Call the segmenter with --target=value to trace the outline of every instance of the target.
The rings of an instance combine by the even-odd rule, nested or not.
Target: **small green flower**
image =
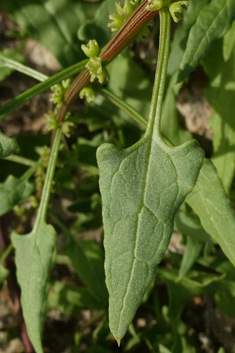
[[[46,115],[45,113],[46,120],[46,124],[48,131],[50,131],[54,130],[59,127],[59,123],[57,119],[56,120],[55,112],[51,111],[49,111]]]
[[[174,3],[173,3],[169,6],[169,10],[171,15],[173,19],[176,23],[180,21],[183,17],[184,12],[186,11],[189,5],[189,1],[179,1]]]
[[[39,202],[37,198],[35,197],[37,196],[32,195],[30,196],[29,196],[27,200],[32,208],[38,208],[39,204]]]
[[[102,66],[102,62],[100,58],[96,57],[94,58],[90,58],[89,62],[86,64],[86,68],[90,71],[91,77],[90,81],[93,82],[97,78],[100,83],[103,84],[105,80],[108,80],[109,76],[106,68]]]
[[[50,148],[48,146],[44,146],[40,147],[38,145],[35,149],[36,151],[40,156],[40,162],[42,162],[43,166],[43,167],[47,168],[49,160],[50,154]],[[36,173],[37,175],[37,171],[41,168],[41,166],[37,169]]]
[[[13,207],[13,211],[15,212],[16,216],[21,217],[25,215],[26,211],[26,207],[23,205],[17,205]]]
[[[112,14],[110,16],[109,14],[109,19],[113,21],[107,25],[107,26],[112,29],[110,30],[113,32],[118,31],[120,27],[121,27],[124,22],[124,20],[120,15]]]
[[[90,87],[85,87],[80,91],[79,95],[81,99],[85,99],[86,102],[89,103],[95,100],[95,94],[94,90]]]
[[[153,11],[160,10],[163,6],[164,5],[163,0],[148,0],[148,4],[145,9],[148,11]]]
[[[151,21],[148,23],[139,31],[138,36],[141,40],[145,39],[142,37],[148,36],[150,32],[148,27],[151,27],[155,24],[153,23],[155,22]]]
[[[62,127],[62,131],[65,136],[69,138],[71,135],[74,129],[74,125],[75,127],[74,123],[70,121],[67,121],[63,123],[61,129]]]
[[[58,108],[60,107],[62,103],[64,98],[64,94],[67,89],[70,85],[71,80],[69,79],[65,80],[63,80],[61,84],[57,84],[51,87],[51,92],[52,90],[50,101],[56,105],[56,108]]]
[[[86,56],[90,58],[98,57],[100,50],[99,46],[96,40],[90,40],[87,45],[82,44],[81,48]]]
[[[118,14],[119,15],[125,20],[129,18],[130,16],[135,10],[138,6],[139,2],[138,0],[134,1],[130,0],[125,0],[125,2],[123,8],[120,4],[120,2],[116,2],[115,5],[116,10]]]
[[[114,22],[109,23],[108,26],[109,27],[111,28],[111,31],[117,31],[121,27],[125,20],[127,20],[135,10],[138,6],[139,2],[138,0],[125,0],[123,7],[120,4],[120,2],[116,2],[115,5],[115,9],[116,7],[117,14],[113,14],[109,15],[109,18]]]

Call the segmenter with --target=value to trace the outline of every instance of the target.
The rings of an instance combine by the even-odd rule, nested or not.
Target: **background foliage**
[[[49,157],[50,137],[44,126],[44,114],[50,109],[50,103],[41,103],[37,117],[31,103],[10,115],[0,125],[6,136],[1,133],[0,146],[1,163],[0,184],[1,245],[0,278],[3,296],[8,287],[16,309],[16,296],[20,293],[15,279],[14,260],[18,269],[17,275],[33,293],[35,302],[29,303],[28,298],[21,298],[30,313],[24,313],[30,322],[34,320],[35,311],[41,311],[33,304],[43,302],[44,313],[35,324],[38,330],[30,334],[38,336],[44,315],[43,352],[85,352],[106,353],[118,351],[156,353],[235,352],[234,327],[235,276],[234,211],[234,180],[235,150],[234,146],[235,48],[235,2],[230,0],[192,0],[182,23],[173,26],[171,47],[161,129],[172,144],[178,145],[194,137],[205,151],[206,158],[195,188],[175,217],[173,238],[153,281],[146,293],[134,320],[119,349],[109,331],[107,313],[107,295],[103,266],[104,258],[101,201],[98,184],[99,173],[96,160],[96,149],[104,142],[110,142],[121,148],[129,147],[143,136],[144,128],[138,124],[122,109],[98,91],[95,101],[88,105],[79,100],[72,108],[71,120],[76,126],[70,138],[64,137],[60,147],[48,214],[33,227]],[[41,72],[33,78],[42,81],[57,72],[28,62],[29,58],[24,49],[33,38],[42,44],[57,59],[57,69],[68,69],[48,83],[42,82],[31,97],[67,77],[75,74],[79,69],[69,66],[86,59],[81,49],[81,44],[95,38],[102,48],[113,35],[107,26],[109,13],[115,13],[114,0],[92,2],[69,0],[42,0],[38,2],[30,0],[1,0],[1,8],[12,20],[10,28],[1,31],[0,73],[1,105],[38,83],[19,72],[25,72],[21,65],[28,64]],[[157,16],[150,34],[143,42],[138,38],[108,66],[110,80],[106,88],[134,108],[147,119],[148,114],[158,47],[159,21]],[[22,317],[18,306],[18,320],[11,326],[1,325],[3,334],[0,338],[4,351],[14,339],[24,333]],[[33,277],[33,273],[47,280],[44,287],[26,282],[27,274],[19,269],[24,258],[29,262],[29,276]],[[0,110],[1,118],[14,110],[16,106]],[[38,99],[42,102],[48,101],[50,93],[42,93]],[[41,127],[35,130],[32,122],[40,118],[42,122]],[[13,83],[16,88],[8,95],[7,86]],[[20,351],[33,352],[25,345]],[[30,119],[29,130],[26,122],[25,115]],[[38,231],[44,237],[32,237]],[[44,267],[51,267],[50,277]],[[12,235],[13,231],[27,236]],[[12,250],[11,240],[16,250],[15,255]],[[13,126],[20,126],[15,134]],[[38,261],[44,265],[39,270]]]

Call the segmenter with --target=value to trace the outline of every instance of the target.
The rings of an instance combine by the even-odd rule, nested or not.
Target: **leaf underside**
[[[53,227],[41,221],[33,230],[31,233],[21,236],[16,233],[12,233],[12,242],[15,249],[15,261],[17,269],[17,279],[21,289],[21,301],[25,323],[29,337],[37,353],[43,353],[41,342],[41,338],[42,310],[46,297],[48,285],[48,275],[50,272],[51,261],[54,250],[56,238],[56,233]]]
[[[154,278],[157,265],[161,260],[169,242],[173,229],[174,216],[186,196],[192,189],[197,179],[203,159],[203,153],[195,140],[174,148],[170,147],[156,134],[148,132],[138,143],[125,150],[121,150],[110,144],[104,144],[99,147],[97,153],[98,164],[100,171],[100,187],[103,203],[103,214],[105,238],[104,243],[106,255],[105,263],[106,281],[109,293],[109,307],[110,329],[118,342],[123,337],[131,322],[147,288]]]

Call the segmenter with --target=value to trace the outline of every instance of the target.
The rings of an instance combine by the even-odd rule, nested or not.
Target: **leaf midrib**
[[[124,303],[128,293],[128,289],[133,275],[133,272],[134,264],[136,260],[143,263],[147,264],[147,265],[149,269],[149,264],[143,261],[139,260],[137,256],[136,255],[136,250],[138,238],[138,230],[140,222],[139,217],[142,210],[144,206],[146,207],[144,202],[146,189],[147,185],[147,177],[150,165],[151,153],[151,152],[153,148],[153,143],[155,142],[161,150],[162,149],[166,154],[166,152],[163,147],[164,146],[159,146],[157,142],[152,138],[153,132],[153,128],[147,133],[148,137],[149,147],[147,151],[148,157],[148,161],[146,167],[146,171],[143,178],[144,188],[141,199],[139,213],[138,211],[137,218],[137,222],[135,233],[135,242],[133,250],[133,257],[131,269],[127,287],[124,295],[122,301],[122,306],[119,317],[119,321],[117,329],[117,333],[119,330],[122,314],[124,310]],[[170,158],[175,169],[176,173],[176,175],[178,175],[177,170],[172,160],[172,158]],[[163,240],[163,233],[159,244],[159,248]],[[161,221],[164,227],[165,227],[166,223],[162,221]],[[159,136],[159,140],[164,144],[164,143]],[[141,144],[138,144],[138,146],[135,150],[139,148]],[[151,211],[154,215],[156,219],[157,219],[156,215]],[[178,196],[178,194],[175,201],[176,203]],[[150,273],[150,268],[149,270],[149,275]],[[119,170],[120,166],[118,169]],[[178,192],[179,194],[179,189]]]

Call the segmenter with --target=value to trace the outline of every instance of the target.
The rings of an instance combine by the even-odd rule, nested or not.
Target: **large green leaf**
[[[217,169],[220,178],[227,193],[228,193],[232,184],[234,176],[235,160],[235,128],[234,113],[235,81],[235,52],[231,55],[230,59],[225,63],[222,52],[222,40],[215,42],[204,61],[205,69],[210,81],[206,89],[206,97],[210,105],[213,107],[214,111],[210,119],[209,124],[213,131],[213,155],[212,160]]]
[[[202,58],[204,57],[212,42],[219,38],[223,37],[230,28],[232,23],[235,18],[235,0],[212,0],[209,4],[202,9],[199,15],[195,24],[192,28],[190,32],[185,52],[180,66],[180,70],[178,78],[179,81],[183,81],[196,67],[199,63]]]
[[[173,228],[174,216],[185,197],[192,189],[196,181],[202,162],[203,154],[196,141],[190,142],[175,148],[169,147],[161,138],[155,129],[149,128],[143,139],[125,151],[108,144],[101,145],[98,149],[97,156],[100,173],[100,186],[103,202],[103,213],[105,234],[106,268],[106,275],[110,298],[110,325],[113,333],[119,341],[126,331],[141,301],[146,289],[155,276],[156,266],[160,261],[168,245]]]
[[[126,332],[144,295],[146,290],[154,278],[157,265],[161,260],[170,240],[173,229],[174,216],[186,196],[192,189],[197,179],[203,159],[203,152],[195,140],[174,148],[168,145],[162,137],[160,130],[160,123],[162,100],[166,72],[170,33],[170,15],[164,8],[160,14],[161,21],[160,50],[156,76],[155,89],[153,95],[150,117],[146,133],[142,139],[128,149],[123,150],[110,144],[102,144],[97,151],[97,159],[100,172],[100,187],[103,204],[103,215],[105,236],[104,241],[106,256],[105,260],[106,280],[109,293],[109,310],[110,328],[115,338],[120,341]]]
[[[78,40],[77,35],[77,31],[80,25],[85,22],[86,18],[85,12],[83,10],[82,2],[74,0],[42,0],[35,2],[28,0],[1,0],[1,8],[10,14],[19,26],[26,31],[33,37],[39,41],[56,57],[63,67],[66,67],[75,63],[85,57],[81,49],[81,41]]]
[[[225,254],[235,266],[235,239],[234,235],[235,225],[235,215],[217,173],[216,169],[210,160],[205,160],[196,184],[192,192],[187,197],[186,201],[192,208],[199,217],[202,225],[206,232],[210,234],[215,241],[220,245]]]
[[[18,145],[17,145],[16,141],[6,136],[0,131],[0,159],[3,158],[7,157],[15,151]]]
[[[34,185],[27,180],[28,179],[20,178],[15,178],[14,176],[10,175],[9,175],[5,182],[1,185],[0,190],[0,216],[11,210],[11,209],[21,201],[25,199],[29,196],[30,196],[34,189]]]
[[[12,242],[15,249],[15,261],[17,269],[17,279],[21,289],[21,301],[25,323],[29,337],[37,353],[43,353],[41,342],[41,338],[42,310],[43,305],[46,298],[48,286],[52,255],[54,251],[56,239],[56,233],[54,229],[51,225],[47,225],[44,221],[38,221],[30,234],[22,236],[16,233],[12,233]]]

